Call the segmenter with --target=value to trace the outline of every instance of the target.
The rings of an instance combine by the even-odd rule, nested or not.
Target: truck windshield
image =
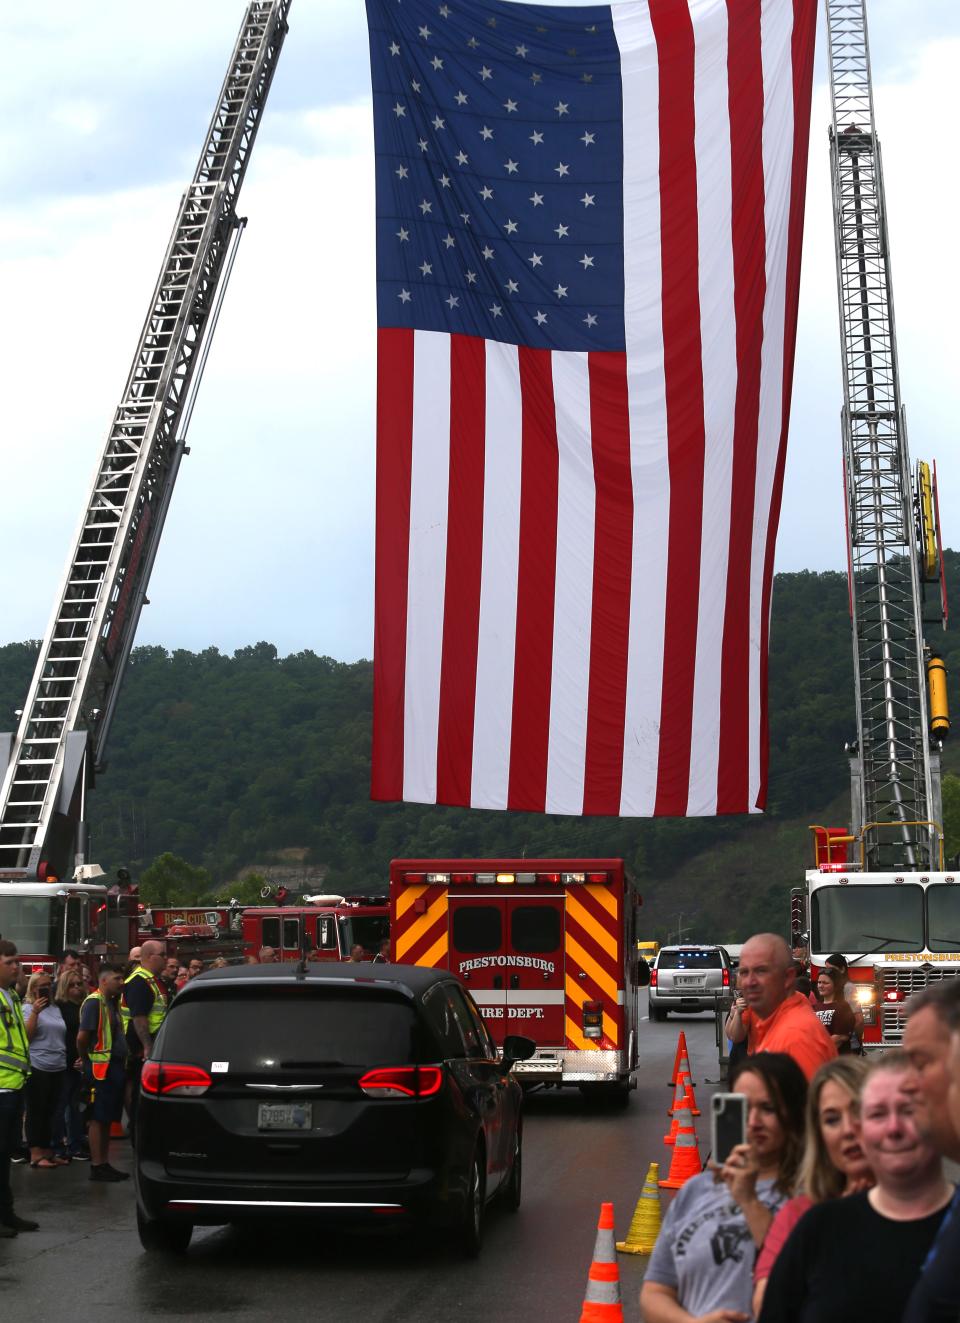
[[[4,939],[14,942],[21,956],[54,954],[59,951],[61,937],[57,923],[57,904],[53,898],[43,897],[11,897],[7,895],[0,897],[0,931]]]
[[[359,944],[372,956],[378,952],[382,942],[389,937],[389,920],[387,916],[367,915],[341,919],[345,955],[348,954],[354,945]]]
[[[949,884],[933,884],[927,889],[928,947],[929,951],[960,951],[960,886]]]
[[[818,953],[839,951],[850,954],[921,951],[924,947],[924,914],[923,889],[916,885],[821,886],[812,896],[811,950]]]

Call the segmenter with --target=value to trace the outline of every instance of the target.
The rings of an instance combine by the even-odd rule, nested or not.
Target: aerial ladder
[[[925,626],[946,626],[947,613],[938,518],[935,469],[922,462],[912,470],[900,386],[882,164],[875,124],[865,0],[825,0],[832,102],[830,148],[843,381],[842,439],[856,708],[856,738],[847,745],[851,777],[850,829],[813,827],[817,868],[808,872],[805,893],[795,893],[792,924],[795,944],[807,937],[814,966],[835,950],[846,954],[867,1016],[866,1042],[888,1045],[902,1038],[902,1002],[911,990],[960,967],[960,885],[944,873],[940,749],[949,728],[943,660],[925,634]]]
[[[246,10],[194,174],[184,193],[125,386],[106,441],[16,732],[0,735],[0,909],[31,882],[41,885],[70,874],[82,880],[101,871],[88,863],[86,798],[99,770],[176,479],[200,380],[245,222],[237,213],[237,202],[286,32],[290,0],[254,0]],[[11,925],[0,919],[0,930],[10,936]]]

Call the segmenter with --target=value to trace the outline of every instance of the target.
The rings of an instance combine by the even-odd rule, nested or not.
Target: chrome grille
[[[903,1037],[906,1019],[906,1004],[910,997],[933,983],[939,982],[946,978],[956,977],[960,969],[951,966],[927,965],[921,966],[881,966],[878,970],[881,988],[881,1022],[882,1044],[887,1045],[901,1044]],[[884,1000],[885,994],[893,989],[903,993],[903,1001],[889,1003]]]

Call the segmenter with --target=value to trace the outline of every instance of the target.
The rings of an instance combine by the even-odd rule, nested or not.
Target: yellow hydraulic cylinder
[[[950,727],[947,692],[947,676],[945,663],[942,658],[933,655],[927,664],[930,727],[931,735],[938,740],[946,739]]]
[[[933,487],[930,465],[920,460],[917,467],[917,490],[920,516],[921,560],[924,580],[933,582],[938,577],[939,565],[934,510]]]

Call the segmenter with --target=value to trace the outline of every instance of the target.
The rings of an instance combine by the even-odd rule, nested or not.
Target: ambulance
[[[394,962],[449,969],[468,987],[498,1045],[513,1032],[536,1040],[536,1055],[511,1068],[525,1085],[570,1086],[625,1103],[636,1084],[639,989],[649,982],[649,968],[637,949],[636,911],[642,901],[621,859],[400,859],[389,865],[391,957]]]

